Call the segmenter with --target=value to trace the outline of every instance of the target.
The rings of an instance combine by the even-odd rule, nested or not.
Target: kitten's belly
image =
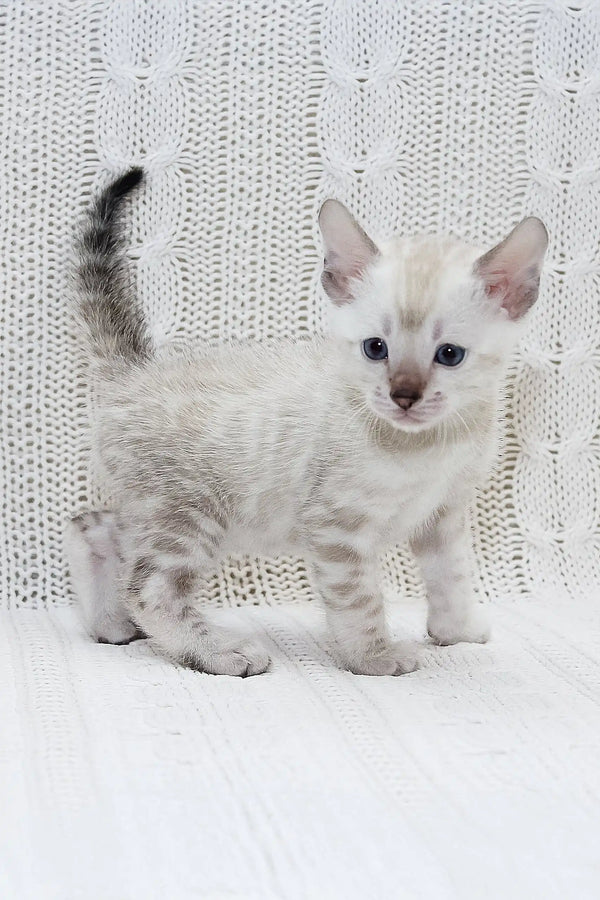
[[[296,539],[294,530],[289,523],[277,522],[263,524],[259,527],[235,525],[230,527],[220,548],[220,553],[224,556],[231,554],[240,554],[254,556],[265,556],[270,557],[286,555],[302,555],[302,549]]]

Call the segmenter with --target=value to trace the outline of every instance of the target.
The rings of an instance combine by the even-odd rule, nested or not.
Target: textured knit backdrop
[[[484,589],[491,598],[597,593],[600,580],[599,350],[600,320],[600,4],[591,0],[500,0],[496,2],[349,0],[178,0],[150,2],[85,0],[11,0],[0,5],[1,129],[0,379],[2,448],[0,605],[38,607],[70,602],[61,553],[61,533],[68,513],[99,500],[88,466],[89,435],[84,360],[70,323],[67,270],[73,231],[93,190],[134,163],[149,170],[148,188],[133,203],[130,256],[156,338],[188,337],[213,344],[224,338],[311,333],[322,326],[316,211],[325,197],[341,198],[374,233],[447,231],[491,245],[524,215],[535,212],[548,224],[550,247],[538,302],[510,384],[502,463],[481,497],[474,518],[475,546]],[[297,560],[232,562],[205,590],[211,602],[238,605],[311,596],[305,572]],[[388,586],[403,581],[417,591],[418,578],[410,560],[394,556],[386,564]]]

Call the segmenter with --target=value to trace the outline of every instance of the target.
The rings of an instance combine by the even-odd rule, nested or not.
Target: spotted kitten
[[[76,517],[68,527],[67,544],[72,577],[97,640],[122,643],[143,632],[172,660],[205,672],[243,676],[265,672],[270,661],[264,648],[214,625],[194,602],[197,579],[230,552],[303,554],[310,562],[342,664],[355,673],[396,676],[416,668],[412,649],[389,638],[379,584],[379,552],[408,539],[421,565],[428,593],[428,632],[437,644],[488,640],[489,630],[484,608],[476,602],[464,561],[469,538],[464,512],[494,455],[499,390],[506,361],[520,333],[521,320],[535,301],[548,235],[538,218],[525,218],[500,245],[485,253],[452,237],[396,238],[377,247],[338,201],[326,201],[319,216],[326,252],[322,281],[331,301],[331,336],[303,341],[283,340],[260,346],[232,346],[198,355],[156,354],[140,306],[128,287],[119,227],[122,199],[142,180],[137,168],[109,186],[95,202],[80,242],[79,313],[89,339],[100,391],[97,449],[118,508]]]

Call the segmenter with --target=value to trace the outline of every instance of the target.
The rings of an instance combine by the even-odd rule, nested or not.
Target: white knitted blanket
[[[598,782],[592,762],[598,747],[598,614],[600,595],[600,0],[98,0],[0,0],[0,295],[0,641],[0,897],[113,898],[462,897],[597,897]],[[373,233],[447,231],[492,245],[528,212],[542,216],[552,236],[540,297],[511,377],[501,462],[477,504],[472,523],[481,592],[496,604],[497,638],[490,647],[427,651],[424,670],[399,681],[354,678],[333,669],[312,629],[317,615],[305,571],[297,560],[232,560],[207,586],[205,601],[213,606],[256,607],[228,612],[274,640],[276,666],[270,675],[243,683],[196,676],[155,659],[143,643],[126,650],[94,647],[78,631],[62,562],[61,535],[67,514],[101,500],[88,464],[89,436],[84,360],[70,324],[67,271],[74,227],[93,189],[133,163],[149,170],[149,185],[132,211],[131,256],[139,290],[158,340],[188,337],[204,342],[313,332],[322,326],[316,210],[328,195],[345,201]],[[389,596],[420,597],[421,586],[412,560],[401,551],[384,561]]]
[[[353,900],[593,900],[600,884],[600,769],[598,762],[600,722],[600,610],[575,601],[544,610],[538,601],[499,604],[493,644],[426,650],[420,671],[397,679],[360,677],[336,669],[329,655],[319,612],[315,605],[223,611],[223,616],[260,635],[273,654],[273,668],[268,674],[243,680],[199,674],[178,668],[153,655],[145,641],[125,648],[90,644],[71,608],[48,612],[6,611],[0,616],[0,682],[2,686],[0,763],[0,896],[5,900]],[[393,626],[422,639],[423,610],[414,603],[397,607]]]

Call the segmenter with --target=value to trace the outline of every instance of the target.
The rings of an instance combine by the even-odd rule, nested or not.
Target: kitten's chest
[[[428,453],[421,457],[403,458],[382,463],[378,467],[377,478],[372,480],[367,492],[369,505],[385,539],[395,543],[406,539],[455,493],[474,483],[471,463],[473,454],[464,451],[447,454]]]

